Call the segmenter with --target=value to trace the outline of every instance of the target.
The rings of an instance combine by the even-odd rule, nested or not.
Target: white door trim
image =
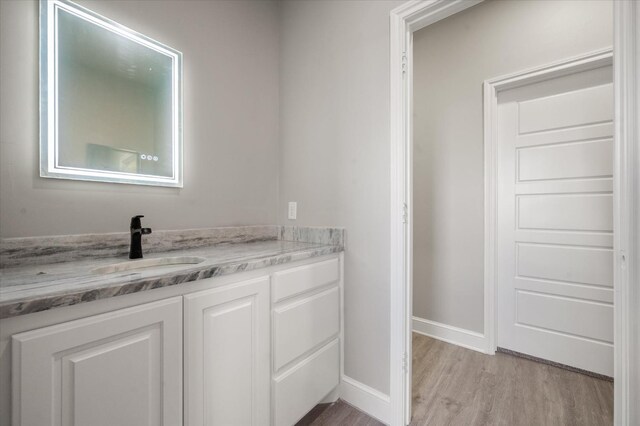
[[[614,248],[615,252],[614,271],[614,424],[626,426],[640,423],[640,408],[637,403],[640,398],[640,312],[640,104],[640,6],[635,0],[614,1],[614,97],[615,101],[614,186],[614,201]]]
[[[502,91],[543,81],[575,73],[613,65],[613,48],[605,49],[566,59],[542,66],[495,78],[485,80],[483,89],[484,93],[484,159],[485,181],[484,200],[485,204],[484,225],[484,332],[486,348],[486,353],[494,355],[496,350],[497,316],[498,236],[498,224],[497,220],[498,202],[498,135],[497,131],[498,121],[498,94]]]
[[[391,411],[389,415],[391,426],[407,425],[410,418],[411,386],[412,275],[412,220],[410,216],[412,209],[412,126],[411,122],[412,110],[412,50],[413,32],[432,24],[481,2],[483,0],[430,0],[407,2],[390,12],[390,180],[391,187],[390,240],[390,389]]]
[[[639,144],[640,54],[637,50],[640,45],[640,6],[631,0],[622,0],[614,2],[614,59],[615,121],[616,125],[614,185],[616,196],[614,202],[614,227],[617,237],[614,242],[615,262],[614,286],[615,290],[615,399],[614,424],[622,426],[629,426],[640,419],[640,407],[629,403],[640,399],[640,366],[631,360],[640,359],[640,288],[640,149]],[[411,376],[411,349],[412,297],[411,293],[412,223],[412,175],[411,171],[412,151],[412,50],[413,32],[475,5],[483,0],[430,0],[426,1],[410,1],[391,11],[390,20],[390,266],[390,425],[407,425],[410,416]],[[495,241],[488,253],[494,253]],[[495,336],[490,346],[495,348]]]

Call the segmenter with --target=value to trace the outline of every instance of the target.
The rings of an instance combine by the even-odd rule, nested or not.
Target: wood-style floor
[[[413,333],[413,411],[412,426],[458,426],[502,425],[509,426],[607,426],[613,424],[613,383],[537,362],[501,353],[490,356]],[[303,425],[331,425],[378,426],[383,424],[341,401],[319,408]]]
[[[613,383],[556,367],[502,353],[490,356],[413,333],[413,416],[411,425],[485,425],[526,426],[542,425],[547,426],[604,426],[613,424]]]
[[[318,406],[304,418],[295,426],[332,426],[336,425],[345,426],[383,426],[385,425],[341,400],[331,404],[323,404]]]

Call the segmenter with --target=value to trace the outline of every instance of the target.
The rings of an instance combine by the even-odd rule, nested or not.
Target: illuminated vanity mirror
[[[182,187],[182,150],[181,53],[66,0],[40,0],[40,28],[41,176],[46,177],[163,186]]]

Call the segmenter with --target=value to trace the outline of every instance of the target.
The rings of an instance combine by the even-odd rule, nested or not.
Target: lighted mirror
[[[40,13],[40,140],[41,176],[46,177],[163,186],[182,187],[182,123],[181,78],[182,56],[180,52],[66,0],[41,0]]]

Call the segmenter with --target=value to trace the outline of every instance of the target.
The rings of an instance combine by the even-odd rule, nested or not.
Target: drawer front
[[[274,380],[274,426],[292,426],[307,413],[333,389],[339,384],[339,341],[336,339],[302,362],[291,370]]]
[[[273,318],[274,324],[274,368],[276,372],[290,362],[322,343],[327,341],[332,337],[338,335],[340,328],[340,295],[338,286],[318,294],[275,309]]]
[[[340,276],[338,259],[334,258],[329,260],[302,266],[275,273],[273,277],[273,283],[272,298],[273,302],[277,302],[294,295],[303,293],[338,281]]]

